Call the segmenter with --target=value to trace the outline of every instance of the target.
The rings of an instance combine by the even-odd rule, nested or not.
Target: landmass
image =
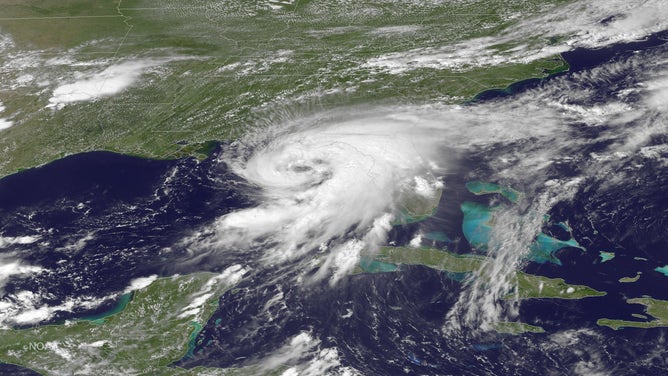
[[[460,255],[444,250],[429,248],[391,247],[387,246],[381,248],[378,254],[373,258],[372,262],[368,260],[361,262],[356,272],[389,272],[398,270],[397,265],[422,265],[437,270],[452,273],[468,273],[478,270],[482,267],[486,257],[477,255]],[[517,289],[516,294],[519,299],[545,298],[560,299],[580,299],[588,297],[603,296],[607,293],[582,285],[575,285],[567,284],[562,278],[551,278],[518,272],[516,273]]]
[[[257,369],[226,369],[204,368],[183,369],[169,365],[187,354],[198,331],[214,312],[217,307],[219,295],[233,287],[229,280],[221,279],[220,275],[211,273],[197,273],[157,279],[148,286],[135,292],[131,301],[118,313],[95,320],[80,320],[16,330],[12,329],[0,330],[0,362],[15,364],[31,369],[43,374],[102,374],[183,375],[234,375],[257,374]]]
[[[400,224],[405,224],[419,222],[428,218],[434,214],[438,207],[442,196],[442,188],[440,184],[430,188],[430,192],[421,194],[416,192],[406,192],[402,194],[399,201],[400,203],[400,211],[398,217],[395,221],[395,225]]]
[[[562,278],[550,278],[519,272],[517,273],[518,293],[520,299],[541,298],[574,299],[580,299],[588,297],[594,297],[605,296],[606,292],[596,290],[590,287],[583,285],[575,285],[567,284]]]
[[[647,297],[640,298],[634,298],[626,300],[628,304],[639,304],[645,306],[645,312],[654,318],[652,321],[633,321],[603,318],[598,320],[597,324],[601,326],[606,326],[616,330],[626,327],[641,328],[647,328],[668,327],[668,301],[654,299]]]
[[[501,195],[513,203],[517,203],[523,195],[522,193],[510,187],[502,186],[494,183],[475,181],[471,181],[466,183],[466,188],[472,193],[476,195],[483,195],[497,193]]]
[[[195,5],[171,0],[68,1],[0,0],[3,11],[0,20],[0,47],[1,117],[12,124],[0,132],[0,177],[80,152],[103,150],[148,158],[169,159],[190,156],[205,158],[212,142],[233,140],[274,118],[280,112],[299,113],[311,100],[326,108],[400,99],[406,96],[417,102],[464,103],[481,92],[531,78],[541,78],[568,69],[568,64],[557,54],[530,62],[516,61],[488,67],[421,67],[396,73],[366,63],[385,54],[438,45],[446,45],[494,34],[515,24],[518,18],[539,13],[558,0],[463,2],[439,6],[429,3],[395,4],[357,3],[353,9],[312,2],[199,3]],[[509,53],[517,44],[495,46],[499,55]],[[549,40],[533,40],[529,42],[548,45]]]
[[[499,322],[494,324],[494,330],[499,333],[510,334],[516,335],[526,333],[543,333],[546,331],[541,327],[519,322]]]
[[[642,272],[637,272],[636,276],[632,277],[623,277],[619,279],[619,282],[624,283],[631,283],[636,282],[640,279]]]
[[[612,260],[615,256],[616,255],[612,252],[608,252],[600,251],[599,254],[602,263],[605,262]]]

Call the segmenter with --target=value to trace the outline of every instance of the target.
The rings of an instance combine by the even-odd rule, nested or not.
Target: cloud
[[[7,328],[16,325],[25,325],[36,324],[51,319],[59,312],[71,312],[76,309],[91,309],[96,307],[114,296],[108,296],[99,298],[95,297],[85,296],[73,298],[69,298],[58,305],[50,305],[42,304],[42,297],[31,291],[21,291],[17,293],[3,298],[0,302],[0,328]]]
[[[546,10],[544,14],[523,20],[494,36],[475,38],[462,42],[437,47],[421,48],[385,54],[369,59],[363,66],[373,69],[379,69],[396,74],[419,68],[447,69],[457,71],[468,70],[477,67],[489,67],[502,64],[526,63],[550,56],[579,47],[596,48],[622,42],[638,40],[650,34],[659,32],[668,28],[668,10],[661,0],[645,1],[640,4],[617,0],[597,0],[595,1],[579,2]],[[513,46],[503,50],[498,49],[499,44]]]
[[[12,253],[8,254],[4,254],[0,256],[0,292],[1,292],[9,279],[14,276],[23,276],[40,273],[45,270],[41,267],[32,265],[28,265],[21,261],[14,258],[15,254]]]
[[[191,296],[191,302],[188,306],[184,307],[178,317],[191,317],[199,315],[204,304],[213,297],[216,291],[216,287],[225,286],[233,286],[240,282],[242,278],[249,270],[237,264],[227,268],[220,274],[213,277],[203,286],[201,290]]]
[[[124,291],[124,293],[128,293],[134,291],[146,288],[156,280],[157,280],[158,276],[156,275],[152,275],[147,277],[142,277],[134,279],[130,282],[130,284]]]
[[[14,125],[13,121],[9,120],[10,119],[2,118],[0,116],[0,130],[6,129]],[[0,100],[0,113],[2,113],[6,108]]]
[[[513,277],[524,261],[529,247],[543,223],[543,217],[557,202],[571,200],[584,184],[621,184],[632,179],[645,158],[666,159],[666,145],[657,145],[665,131],[666,114],[661,109],[667,65],[661,58],[662,49],[651,49],[586,71],[554,77],[546,84],[510,97],[462,106],[446,105],[411,105],[387,107],[348,107],[315,114],[289,116],[236,142],[220,156],[220,161],[253,186],[255,206],[227,214],[183,240],[195,260],[227,260],[231,257],[249,258],[268,268],[275,268],[298,284],[326,279],[334,286],[358,264],[361,256],[384,244],[407,191],[421,197],[432,197],[438,187],[447,186],[449,173],[464,167],[478,178],[510,185],[526,193],[521,204],[498,213],[498,225],[492,233],[492,256],[484,266],[486,275],[493,276],[484,283],[469,283],[449,318],[453,326],[487,328],[504,315],[513,316],[517,311],[498,303],[513,287]],[[479,166],[461,165],[470,155],[480,162]],[[574,166],[572,175],[564,176],[561,163]],[[416,235],[411,244],[419,247],[421,239]],[[592,143],[604,145],[589,153]]]
[[[260,369],[266,372],[273,370],[281,366],[289,367],[280,374],[283,376],[308,376],[331,375],[347,376],[360,375],[357,371],[350,367],[342,366],[338,352],[335,348],[322,348],[320,340],[314,337],[312,333],[308,332],[302,332],[293,337],[282,346],[271,354],[258,362]]]
[[[41,238],[38,236],[26,236],[10,237],[6,237],[0,236],[0,248],[5,248],[11,245],[18,244],[22,245],[35,243]]]
[[[413,192],[412,196],[431,197],[443,184],[439,178],[460,153],[472,147],[482,147],[499,142],[510,142],[529,138],[536,139],[535,148],[549,143],[561,135],[555,129],[564,127],[554,112],[524,104],[510,106],[504,111],[489,107],[430,106],[363,109],[347,109],[346,113],[336,112],[289,120],[249,136],[229,149],[221,158],[233,171],[261,189],[260,204],[254,207],[231,213],[220,218],[209,228],[185,241],[197,253],[239,252],[261,250],[265,264],[279,264],[300,261],[317,264],[320,270],[314,275],[317,279],[330,276],[332,284],[355,267],[362,251],[372,251],[385,242],[393,218],[397,213],[404,193]],[[304,258],[310,253],[317,258]]]
[[[78,80],[58,86],[54,91],[47,107],[58,109],[63,107],[69,103],[85,101],[92,101],[97,99],[114,95],[120,93],[134,84],[147,69],[159,65],[161,61],[153,60],[136,60],[132,61],[126,61],[109,66],[103,70],[93,73],[85,73],[79,74]]]

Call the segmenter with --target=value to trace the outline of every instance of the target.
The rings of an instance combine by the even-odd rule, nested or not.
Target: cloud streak
[[[369,59],[364,66],[368,68],[381,70],[396,74],[419,68],[430,68],[463,71],[478,67],[488,67],[503,64],[526,63],[558,54],[578,47],[597,48],[613,44],[641,39],[650,34],[668,29],[668,10],[660,0],[636,2],[631,2],[616,0],[600,0],[596,1],[576,2],[565,6],[546,10],[544,14],[523,20],[504,30],[498,35],[471,39],[466,41],[438,47],[421,48],[400,52],[385,54]]]

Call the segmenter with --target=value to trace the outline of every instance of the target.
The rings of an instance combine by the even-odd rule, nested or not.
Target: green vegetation
[[[577,299],[602,296],[606,295],[606,292],[599,291],[583,285],[573,285],[567,284],[562,278],[550,278],[517,272],[517,290],[520,299],[539,298]]]
[[[601,326],[607,326],[615,330],[625,327],[645,328],[668,327],[668,301],[654,299],[647,297],[637,298],[628,299],[626,303],[633,304],[639,304],[645,306],[645,312],[655,318],[650,321],[632,321],[622,320],[603,318],[598,320],[597,324]],[[636,314],[635,317],[639,317]]]
[[[637,272],[636,276],[632,277],[623,277],[619,279],[619,282],[624,283],[632,283],[637,281],[640,279],[642,272]]]
[[[531,77],[542,77],[568,67],[558,55],[528,63],[518,62],[487,68],[468,67],[465,71],[423,67],[396,75],[363,65],[370,59],[389,53],[435,47],[493,34],[514,24],[518,15],[529,15],[546,10],[546,5],[563,2],[556,0],[469,2],[440,4],[413,2],[409,4],[379,2],[334,3],[327,1],[302,1],[273,10],[269,1],[224,2],[200,0],[186,3],[174,0],[72,0],[67,2],[52,0],[1,0],[0,34],[10,36],[14,44],[0,55],[0,92],[5,110],[0,117],[11,119],[16,125],[0,132],[0,177],[68,155],[93,150],[105,150],[152,158],[203,157],[211,140],[231,140],[258,127],[322,109],[372,103],[420,102],[461,103],[490,88],[501,88]],[[144,69],[134,84],[119,94],[69,104],[60,109],[45,108],[57,86],[88,78],[115,64],[129,61],[151,61],[154,66]],[[499,54],[517,45],[499,46]],[[102,87],[114,79],[100,79]]]
[[[400,203],[401,210],[399,214],[399,218],[395,224],[415,223],[426,219],[433,215],[437,209],[442,195],[442,188],[436,188],[433,197],[426,197],[413,192],[401,194]]]
[[[124,22],[128,19],[118,12],[118,1],[101,1],[71,0],[67,1],[15,0],[0,0],[2,11],[0,18],[0,30],[11,35],[16,42],[23,46],[42,49],[72,48],[89,41],[107,38],[122,38],[128,31],[129,25]],[[113,53],[112,45],[101,49],[96,45],[95,52],[100,54]]]
[[[460,255],[447,251],[430,248],[382,247],[375,259],[385,265],[423,265],[434,269],[451,273],[468,273],[481,269],[481,277],[485,278],[484,262],[486,257],[475,255]],[[509,295],[508,298],[516,296],[520,299],[543,298],[570,299],[579,299],[590,297],[605,296],[605,292],[598,291],[587,286],[567,284],[563,279],[540,276],[516,272],[516,294]],[[369,270],[360,265],[361,271],[372,272],[386,272],[395,270]]]
[[[257,374],[257,370],[230,370],[198,368],[189,370],[168,366],[185,355],[191,338],[195,335],[194,331],[207,321],[216,309],[219,295],[231,287],[212,273],[198,273],[159,279],[147,287],[135,292],[133,298],[122,311],[97,322],[81,320],[58,325],[49,325],[17,330],[0,330],[0,362],[10,363],[27,367],[44,374],[118,374],[167,375],[217,375]]]
[[[471,255],[460,255],[446,251],[430,248],[389,247],[382,247],[375,259],[384,263],[414,265],[423,265],[434,269],[456,273],[471,272],[480,268],[485,258],[481,256]]]
[[[494,330],[499,333],[511,334],[516,335],[526,333],[543,333],[546,331],[541,327],[519,322],[499,322],[494,324]]]

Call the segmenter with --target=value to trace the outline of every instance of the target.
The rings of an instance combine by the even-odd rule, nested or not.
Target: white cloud
[[[648,81],[645,85],[644,92],[646,96],[646,103],[652,108],[658,111],[667,112],[668,110],[668,72],[664,71],[652,77]],[[668,61],[664,61],[664,65],[668,64]]]
[[[8,129],[14,125],[14,122],[5,118],[0,118],[0,130]]]
[[[19,260],[12,258],[14,254],[3,254],[0,258],[0,292],[1,292],[9,279],[13,276],[22,276],[39,273],[45,270],[41,267],[32,265],[28,265]]]
[[[13,121],[10,120],[5,118],[0,117],[0,130],[6,129],[14,125]],[[6,108],[2,102],[0,100],[0,113],[4,112],[4,111]],[[1,247],[1,243],[0,245]]]
[[[36,324],[53,318],[56,313],[61,312],[71,312],[75,309],[90,309],[98,306],[113,296],[109,296],[100,298],[84,296],[75,298],[69,298],[60,304],[52,306],[41,304],[42,297],[30,291],[22,291],[6,297],[0,303],[0,328],[15,325],[25,325]]]
[[[34,243],[39,240],[40,237],[35,235],[36,236],[26,236],[10,237],[6,237],[0,236],[0,248],[5,248],[8,246],[15,244],[22,244],[20,245],[30,244]]]
[[[201,311],[202,306],[210,299],[214,296],[216,288],[222,286],[233,286],[240,282],[242,278],[249,270],[237,264],[229,267],[220,274],[213,277],[204,285],[200,291],[192,295],[190,304],[182,309],[182,310],[178,317],[196,317]]]
[[[59,109],[71,102],[90,101],[118,94],[133,85],[146,70],[146,69],[157,65],[161,62],[154,60],[137,60],[133,61],[127,61],[112,65],[101,71],[94,73],[81,73],[76,81],[64,84],[55,89],[47,107]]]
[[[158,276],[156,275],[152,275],[147,277],[142,277],[134,279],[131,281],[129,286],[125,289],[124,293],[128,293],[134,291],[146,288],[156,280],[157,280]]]
[[[410,247],[414,248],[418,248],[420,247],[422,243],[423,235],[421,232],[419,232],[410,240],[409,245]]]
[[[319,339],[313,337],[312,333],[308,332],[302,332],[291,338],[287,343],[267,357],[259,362],[261,369],[266,372],[281,366],[291,365],[280,374],[283,376],[309,376],[332,375],[347,376],[360,375],[357,371],[350,367],[342,366],[337,349],[335,348],[323,348]]]
[[[495,36],[476,38],[462,42],[436,47],[422,48],[386,54],[369,59],[364,66],[368,68],[381,69],[394,74],[399,74],[417,68],[430,68],[456,70],[466,70],[477,67],[486,67],[503,64],[533,61],[579,47],[596,48],[616,43],[636,40],[668,28],[668,9],[661,0],[645,1],[639,4],[620,0],[594,0],[596,1],[578,2],[547,10],[545,14],[524,20]],[[505,51],[499,51],[494,47],[503,44],[519,44]],[[560,42],[553,44],[546,43],[551,38],[560,38]],[[600,22],[607,18],[612,20],[607,23]],[[539,42],[522,42],[534,39]]]
[[[421,196],[429,199],[434,198],[439,189],[443,189],[443,183],[438,180],[430,179],[420,176],[414,176],[415,193]]]
[[[477,153],[489,169],[484,179],[506,183],[526,193],[522,206],[523,213],[509,211],[509,224],[521,224],[510,228],[500,226],[495,236],[500,244],[514,244],[500,252],[492,273],[498,277],[487,291],[472,297],[481,310],[466,312],[472,323],[482,317],[493,321],[500,310],[498,299],[506,295],[511,277],[522,262],[530,244],[542,224],[542,217],[556,201],[571,199],[584,181],[614,182],[628,179],[632,171],[621,168],[632,157],[663,158],[665,148],[647,146],[653,135],[665,133],[665,115],[657,110],[665,84],[652,80],[665,76],[666,68],[653,51],[643,51],[623,61],[615,61],[592,70],[554,78],[549,84],[504,99],[461,106],[438,105],[347,108],[306,116],[292,115],[231,145],[220,158],[222,162],[258,189],[255,206],[226,214],[182,241],[196,259],[226,257],[228,253],[240,255],[261,253],[266,266],[295,270],[297,284],[323,279],[336,283],[354,267],[362,254],[383,245],[404,192],[429,198],[444,184],[451,169],[465,153]],[[602,101],[592,87],[604,85],[619,74],[628,78],[637,95],[618,94]],[[562,179],[555,177],[554,165],[576,161],[581,175]],[[592,154],[576,154],[592,143],[592,135],[609,146]],[[518,217],[533,213],[536,217],[522,222]],[[420,238],[415,238],[411,245],[420,246]]]
[[[0,51],[5,51],[15,47],[14,41],[13,40],[10,35],[6,34],[0,34]]]

